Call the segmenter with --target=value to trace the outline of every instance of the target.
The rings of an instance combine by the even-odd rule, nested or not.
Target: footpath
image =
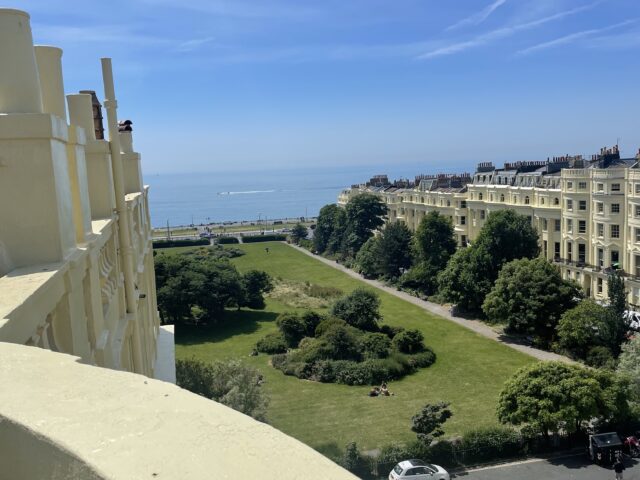
[[[427,311],[475,332],[480,335],[502,343],[514,349],[543,361],[558,361],[566,363],[576,363],[568,357],[535,348],[518,342],[518,340],[497,332],[480,320],[460,318],[452,315],[447,307],[415,297],[407,293],[388,286],[377,280],[366,279],[356,272],[336,262],[314,254],[305,249],[295,245],[288,244],[293,248],[350,276],[415,305]]]

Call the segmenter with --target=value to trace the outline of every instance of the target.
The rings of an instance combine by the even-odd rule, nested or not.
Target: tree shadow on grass
[[[271,322],[275,321],[278,314],[274,312],[251,310],[241,310],[239,311],[226,311],[223,319],[217,323],[197,325],[176,324],[175,330],[176,344],[185,345],[193,345],[210,342],[220,342],[236,335],[253,333],[258,330],[260,323]]]
[[[314,449],[323,455],[335,461],[342,458],[343,454],[343,450],[334,442],[317,445]]]

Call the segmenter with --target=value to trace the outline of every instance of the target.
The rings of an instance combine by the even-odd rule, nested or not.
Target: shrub
[[[338,297],[342,294],[341,290],[335,287],[329,286],[322,286],[314,284],[308,284],[306,290],[307,295],[318,298],[327,299]]]
[[[263,353],[272,354],[285,353],[287,349],[287,343],[284,337],[281,332],[275,332],[268,334],[257,342],[256,347],[258,351]]]
[[[402,353],[416,353],[424,350],[425,348],[423,341],[424,337],[420,331],[416,330],[406,330],[397,334],[393,339],[394,346]]]
[[[349,324],[361,330],[376,331],[379,329],[377,321],[382,318],[379,312],[380,300],[377,294],[370,290],[363,288],[357,288],[352,292],[336,301],[331,310],[331,314],[346,321]]]
[[[237,237],[233,236],[229,236],[227,237],[219,237],[216,239],[216,243],[221,245],[226,244],[237,244],[239,243],[239,239]]]
[[[286,241],[286,235],[280,234],[269,234],[267,235],[261,235],[249,236],[243,237],[243,243],[271,242],[272,241]]]
[[[412,370],[416,370],[420,368],[424,368],[428,367],[434,363],[436,359],[435,353],[430,349],[425,347],[425,350],[416,354],[407,357],[407,361]]]
[[[503,458],[508,458],[519,456],[522,452],[523,443],[520,434],[514,429],[502,426],[493,426],[476,429],[465,433],[458,447],[464,452],[464,464],[471,464]]]
[[[301,321],[303,322],[306,336],[313,337],[315,334],[317,326],[326,318],[322,315],[313,311],[309,310],[304,312],[301,316]]]
[[[601,346],[595,346],[590,349],[587,353],[585,363],[591,367],[598,368],[615,369],[616,363],[614,358],[611,352],[607,347]]]
[[[351,442],[346,446],[342,464],[347,470],[352,471],[356,470],[360,466],[361,462],[360,452],[359,451],[356,442]]]
[[[323,334],[335,325],[347,326],[347,324],[344,320],[334,317],[330,317],[321,321],[317,326],[315,330],[315,336],[318,337],[322,336]]]
[[[297,347],[301,339],[305,337],[306,329],[305,323],[296,313],[288,312],[283,312],[276,319],[276,323],[286,342],[288,347]]]
[[[337,360],[358,360],[360,357],[360,351],[357,339],[352,330],[346,326],[334,325],[325,332],[321,338],[323,342],[323,351],[325,358]]]
[[[392,339],[399,333],[405,331],[405,327],[398,326],[382,325],[379,330],[380,332],[385,334],[391,339]]]
[[[194,359],[176,361],[176,381],[177,385],[199,395],[214,400],[261,421],[265,420],[266,409],[269,399],[265,392],[260,388],[259,373],[256,369],[244,365],[240,362],[234,361],[207,363]]]
[[[372,358],[386,358],[389,354],[391,346],[391,341],[387,335],[380,333],[367,333],[361,337],[360,342],[365,357]]]
[[[165,240],[157,240],[153,241],[153,248],[156,249],[168,248],[186,246],[191,246],[210,245],[210,240],[207,238],[203,238],[201,239],[187,239]]]

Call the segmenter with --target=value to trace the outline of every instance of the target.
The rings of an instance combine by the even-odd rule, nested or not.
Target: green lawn
[[[410,430],[410,418],[426,403],[443,400],[450,402],[454,415],[446,424],[446,435],[454,436],[474,427],[496,423],[495,410],[498,394],[504,381],[520,367],[535,360],[527,356],[439,317],[429,314],[418,307],[378,290],[382,303],[381,310],[385,323],[423,331],[426,343],[436,352],[437,358],[435,365],[388,385],[395,397],[369,398],[366,394],[370,388],[317,383],[286,376],[269,366],[269,355],[250,357],[250,353],[257,340],[276,329],[274,320],[278,313],[289,309],[281,303],[269,300],[264,311],[230,312],[224,324],[206,330],[178,326],[176,330],[176,354],[178,358],[195,357],[206,360],[239,358],[261,370],[266,377],[265,387],[272,398],[267,417],[273,426],[329,455],[342,449],[350,441],[356,441],[362,450],[374,449],[390,443],[407,441],[416,438]],[[319,285],[336,287],[346,292],[360,286],[361,282],[281,243],[238,245],[248,254],[233,260],[241,271],[254,268],[268,271],[272,276],[295,281],[308,281]],[[265,253],[265,244],[271,252]]]

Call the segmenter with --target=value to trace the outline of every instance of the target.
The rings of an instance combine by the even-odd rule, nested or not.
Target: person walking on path
[[[617,480],[622,480],[623,478],[623,471],[625,470],[625,466],[620,458],[618,458],[614,464],[615,478]]]

